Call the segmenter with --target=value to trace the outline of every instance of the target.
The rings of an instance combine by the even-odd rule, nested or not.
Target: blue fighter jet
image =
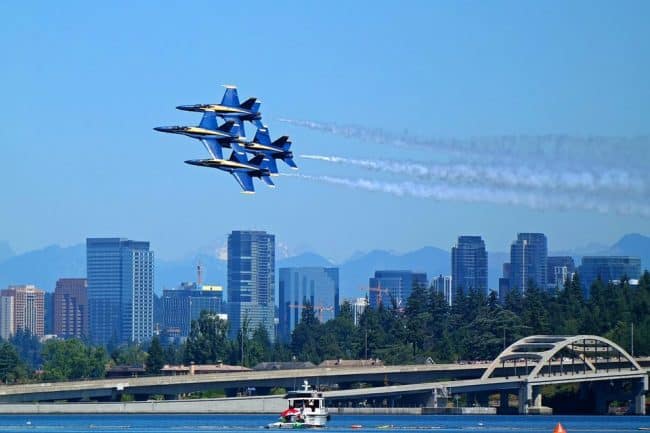
[[[252,178],[255,177],[262,179],[269,187],[275,187],[270,177],[270,172],[267,166],[269,160],[265,160],[263,155],[259,155],[248,161],[245,155],[238,155],[234,150],[228,160],[220,159],[214,159],[188,160],[184,162],[191,165],[215,168],[231,173],[243,189],[242,193],[251,194],[255,192]]]
[[[153,129],[162,132],[185,135],[200,140],[214,159],[223,159],[222,147],[231,148],[240,153],[245,152],[239,145],[240,139],[240,127],[233,121],[229,121],[218,127],[217,120],[217,116],[215,112],[205,112],[199,126],[177,126],[157,127]]]
[[[183,105],[175,107],[180,110],[198,112],[213,112],[227,121],[236,121],[240,128],[240,135],[245,137],[244,121],[249,121],[258,127],[263,127],[261,120],[262,115],[259,111],[261,102],[256,98],[250,98],[240,104],[236,86],[229,85],[225,85],[226,90],[220,104],[205,104]]]
[[[291,143],[288,136],[283,136],[272,142],[267,127],[262,128],[258,128],[256,133],[252,141],[240,143],[245,151],[257,155],[263,155],[268,162],[268,167],[272,175],[278,175],[278,170],[276,160],[279,159],[283,161],[289,166],[294,169],[298,168],[293,159],[293,153],[290,151]]]

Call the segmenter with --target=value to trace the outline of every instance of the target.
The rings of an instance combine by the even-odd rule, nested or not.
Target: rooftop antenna
[[[199,260],[197,267],[197,283],[199,287],[201,287],[203,282],[203,271],[200,259]]]

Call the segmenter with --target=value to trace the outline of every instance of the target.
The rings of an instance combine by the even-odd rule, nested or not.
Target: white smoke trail
[[[475,165],[465,164],[427,164],[416,162],[388,160],[377,160],[357,159],[334,156],[312,155],[299,155],[303,158],[355,166],[371,170],[395,174],[412,176],[426,180],[442,180],[448,182],[471,184],[485,184],[509,188],[540,189],[555,191],[573,190],[586,192],[626,194],[634,194],[647,197],[650,187],[638,177],[633,177],[628,173],[622,170],[610,169],[599,172],[594,172],[585,170],[573,171],[561,171],[555,172],[543,169],[534,169],[520,165],[512,167],[506,166]]]
[[[605,167],[644,167],[650,159],[650,136],[627,137],[579,136],[557,134],[535,135],[504,135],[488,137],[458,138],[421,138],[375,128],[371,128],[355,125],[342,125],[304,120],[280,118],[279,121],[293,125],[353,139],[396,146],[433,148],[438,151],[453,155],[466,161],[471,160],[485,162],[507,162],[514,163],[521,162],[521,157],[529,157],[541,164],[546,165],[550,162],[555,165],[569,167],[574,166],[576,162],[584,166],[595,164]]]
[[[567,210],[576,209],[608,213],[612,212],[627,215],[650,217],[650,205],[643,202],[607,202],[602,200],[594,199],[578,194],[544,194],[532,192],[526,193],[512,190],[496,189],[488,187],[461,187],[442,184],[432,185],[427,185],[410,182],[386,182],[360,178],[356,179],[351,179],[329,176],[316,176],[297,174],[284,174],[284,176],[294,177],[362,190],[380,192],[398,196],[407,196],[445,201],[452,201],[468,203],[483,203],[524,206],[534,209],[554,209]]]

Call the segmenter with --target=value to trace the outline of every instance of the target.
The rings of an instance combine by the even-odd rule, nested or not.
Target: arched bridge
[[[547,381],[543,378],[562,376],[572,376],[586,374],[612,373],[612,375],[623,372],[629,372],[642,374],[646,373],[636,360],[617,344],[603,337],[591,335],[563,336],[536,335],[523,338],[512,344],[496,357],[482,375],[482,380],[513,375],[520,377],[525,374],[527,382]]]
[[[535,335],[520,339],[500,353],[482,374],[481,381],[485,383],[495,383],[502,382],[519,383],[519,413],[528,413],[530,408],[542,408],[541,387],[545,385],[592,382],[592,388],[595,392],[597,411],[603,413],[611,400],[632,400],[634,413],[645,413],[645,393],[648,389],[648,373],[633,357],[617,344],[603,337],[592,335],[560,336],[546,335]],[[622,382],[633,383],[631,391],[623,386]]]

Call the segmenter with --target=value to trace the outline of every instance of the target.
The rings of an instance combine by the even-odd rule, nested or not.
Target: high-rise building
[[[452,306],[453,301],[452,276],[446,275],[448,276],[439,275],[438,277],[434,277],[432,281],[432,288],[435,292],[443,295],[448,305]]]
[[[203,311],[214,314],[224,314],[223,289],[221,286],[216,286],[208,285],[200,286],[195,283],[181,283],[180,287],[175,289],[167,289],[163,290],[162,302],[163,308],[163,328],[171,335],[176,335],[181,337],[185,337],[189,335],[192,320],[198,320]]]
[[[509,284],[511,290],[516,289],[524,293],[532,284],[540,290],[546,290],[547,272],[547,258],[548,254],[547,239],[545,235],[541,233],[518,233],[517,240],[512,243],[511,247],[510,262],[511,266]]]
[[[0,295],[0,336],[3,340],[7,341],[15,334],[14,317],[14,297],[10,296]]]
[[[88,336],[88,314],[87,281],[85,278],[62,278],[57,281],[54,293],[53,311],[54,321],[54,333],[61,338],[76,338],[81,339]]]
[[[44,292],[44,331],[45,335],[50,335],[55,333],[54,330],[54,292]]]
[[[371,308],[376,309],[381,304],[386,308],[390,308],[394,305],[398,308],[404,308],[411,294],[415,284],[424,287],[428,287],[428,281],[426,273],[416,272],[405,270],[386,270],[384,271],[375,271],[374,276],[369,279],[369,304]]]
[[[230,338],[234,339],[245,324],[250,334],[260,325],[266,329],[271,340],[275,340],[274,329],[275,266],[275,236],[262,231],[233,231],[228,237],[228,284],[229,326]]]
[[[511,265],[508,261],[502,265],[502,277],[498,281],[499,287],[498,285],[499,302],[504,303],[510,289]]]
[[[573,258],[570,256],[548,256],[547,261],[547,286],[550,290],[555,289],[555,290],[563,288],[566,281],[572,277],[575,272],[575,264]]]
[[[13,298],[13,325],[14,331],[23,330],[28,330],[33,335],[40,337],[44,336],[44,292],[32,285],[13,285],[6,289],[1,291],[0,296]],[[10,303],[12,301],[4,301]]]
[[[141,342],[151,339],[153,332],[153,282],[154,254],[149,248],[149,242],[133,241],[121,238],[87,238],[87,284],[90,338],[94,343],[106,345],[110,342]]]
[[[283,341],[289,341],[293,330],[300,320],[302,311],[307,303],[313,308],[316,316],[323,323],[335,317],[339,311],[339,268],[313,267],[279,268],[279,338]]]
[[[361,316],[362,316],[368,306],[368,299],[364,297],[362,298],[356,298],[352,305],[353,311],[353,319],[355,326],[359,326]]]
[[[624,277],[631,279],[639,279],[641,275],[641,261],[639,257],[627,256],[586,256],[582,258],[582,263],[578,273],[582,284],[585,297],[589,297],[591,284],[599,278],[605,283],[620,280]]]
[[[456,247],[452,247],[452,297],[453,299],[458,291],[465,294],[472,290],[477,290],[487,295],[488,291],[488,257],[484,241],[480,236],[459,236]]]

